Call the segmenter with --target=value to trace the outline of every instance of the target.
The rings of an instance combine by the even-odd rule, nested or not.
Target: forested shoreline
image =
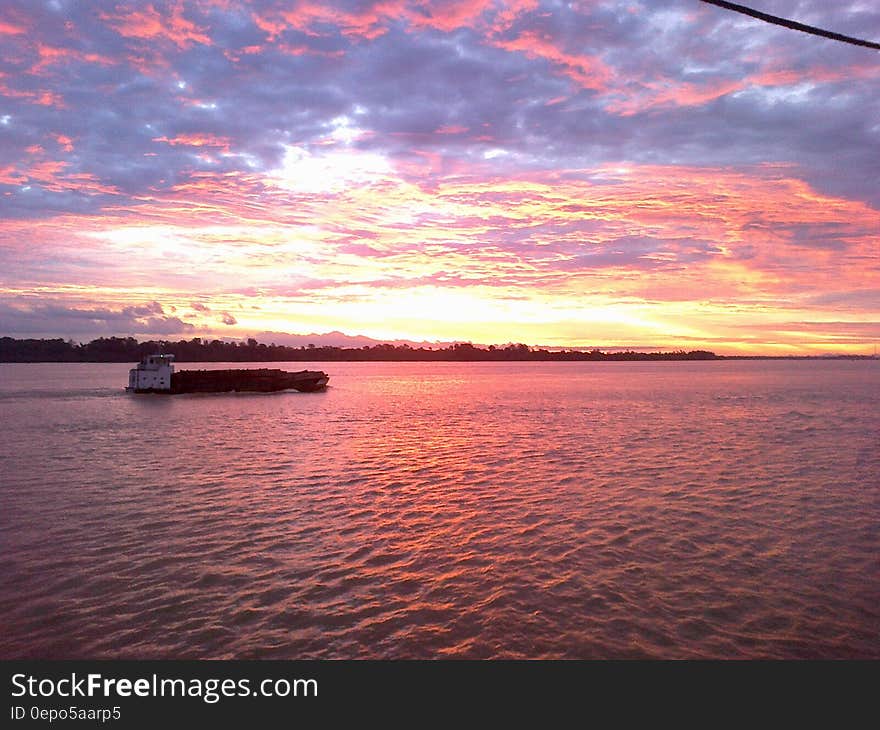
[[[0,362],[136,362],[146,355],[158,353],[173,354],[177,362],[277,362],[300,361],[625,361],[707,360],[719,358],[714,353],[703,350],[660,352],[581,350],[551,350],[519,344],[482,347],[466,343],[459,343],[435,349],[405,345],[381,344],[356,348],[311,345],[298,347],[261,343],[254,339],[238,342],[197,338],[176,341],[158,340],[139,341],[132,337],[102,337],[84,344],[62,339],[18,339],[3,336],[0,340]]]

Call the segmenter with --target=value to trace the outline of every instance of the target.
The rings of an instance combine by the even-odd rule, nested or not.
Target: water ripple
[[[315,364],[332,373],[334,387],[322,394],[251,397],[137,398],[120,393],[124,366],[4,366],[0,394],[5,416],[0,451],[0,600],[2,657],[267,658],[880,657],[880,482],[880,371],[873,362],[501,364]]]

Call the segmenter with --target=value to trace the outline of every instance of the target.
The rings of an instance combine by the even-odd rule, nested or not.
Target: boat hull
[[[201,370],[179,371],[171,374],[169,389],[145,388],[126,388],[127,392],[169,394],[240,392],[275,392],[287,390],[296,390],[302,392],[315,392],[325,389],[330,378],[323,371],[308,371],[288,372],[276,369],[238,369],[236,370]]]

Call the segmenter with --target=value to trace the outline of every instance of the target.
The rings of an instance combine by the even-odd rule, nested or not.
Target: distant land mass
[[[178,362],[273,362],[296,361],[675,361],[741,359],[872,359],[866,355],[764,356],[752,355],[719,355],[707,350],[641,351],[617,348],[555,349],[517,344],[479,346],[466,342],[442,343],[411,343],[407,341],[390,343],[329,332],[325,337],[331,340],[335,336],[366,344],[344,346],[327,344],[320,338],[298,346],[273,342],[266,344],[252,338],[242,341],[207,340],[198,337],[179,341],[157,340],[139,341],[133,337],[102,337],[84,344],[62,339],[18,339],[0,336],[0,363],[75,362],[137,362],[147,355],[158,353],[173,354]],[[306,335],[288,335],[297,338],[310,337]]]
[[[518,344],[479,346],[464,342],[451,343],[440,347],[427,347],[425,343],[382,343],[363,338],[373,343],[359,346],[340,346],[311,342],[298,346],[277,343],[265,344],[252,337],[244,341],[205,340],[198,338],[177,341],[151,340],[140,342],[132,337],[102,337],[84,344],[62,339],[19,339],[4,336],[0,340],[0,362],[136,362],[145,356],[160,352],[174,355],[178,362],[271,362],[294,361],[603,361],[707,360],[719,358],[712,352],[701,350],[662,352],[615,351],[566,349],[554,350]],[[329,333],[328,337],[338,335],[343,333]]]
[[[490,345],[462,340],[450,340],[440,341],[400,339],[378,339],[363,335],[350,335],[340,331],[334,331],[323,333],[299,334],[284,332],[264,331],[252,336],[260,342],[297,347],[308,347],[312,345],[319,347],[359,348],[383,345],[406,346],[416,349],[426,349],[437,350],[451,347],[457,344],[470,344],[479,348],[487,349]],[[605,352],[632,351],[632,347],[606,346],[601,347],[588,346],[569,347],[568,350],[583,351],[599,349]],[[556,351],[563,349],[560,345],[533,344],[529,347],[534,350],[542,349]],[[638,348],[640,352],[661,351],[660,347],[647,346]],[[496,349],[518,344],[516,343],[493,343]]]
[[[350,335],[340,331],[334,331],[323,333],[299,334],[284,332],[263,331],[252,336],[262,343],[270,343],[298,348],[313,345],[317,347],[357,348],[386,344],[391,344],[397,346],[407,345],[413,348],[424,348],[433,349],[453,345],[455,341],[440,342],[423,340],[419,341],[404,339],[384,340],[372,338],[364,335]]]

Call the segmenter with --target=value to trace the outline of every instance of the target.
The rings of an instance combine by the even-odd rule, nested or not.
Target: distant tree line
[[[139,342],[133,337],[103,337],[84,344],[62,339],[16,339],[3,336],[0,340],[0,362],[137,362],[147,355],[159,353],[173,354],[179,362],[269,362],[292,361],[644,361],[717,359],[714,353],[702,350],[645,353],[632,351],[616,352],[538,349],[522,344],[480,347],[467,343],[458,343],[442,348],[434,349],[404,345],[380,344],[355,348],[310,345],[297,347],[260,343],[252,338],[243,343],[196,338],[174,342],[161,340]]]

